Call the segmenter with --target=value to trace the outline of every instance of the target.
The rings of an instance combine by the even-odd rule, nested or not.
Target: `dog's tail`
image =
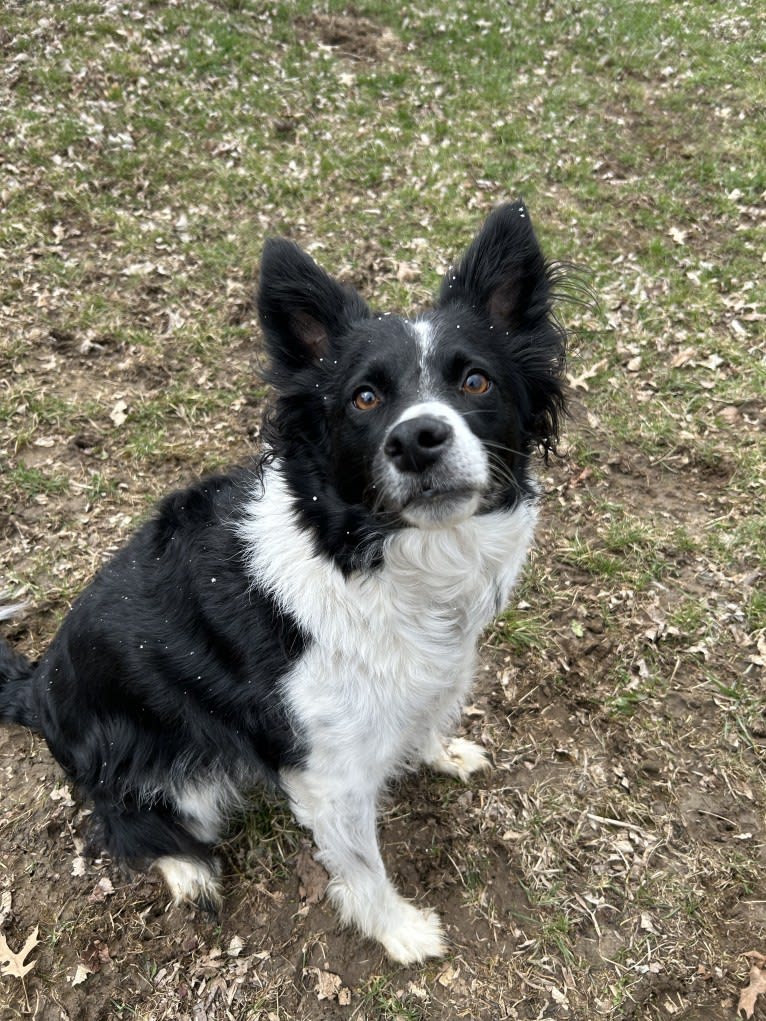
[[[39,715],[33,704],[33,690],[31,679],[36,666],[22,655],[14,651],[9,644],[0,638],[0,722],[15,722],[36,730],[40,729]],[[12,617],[23,607],[19,605],[12,606],[0,606],[0,621]]]

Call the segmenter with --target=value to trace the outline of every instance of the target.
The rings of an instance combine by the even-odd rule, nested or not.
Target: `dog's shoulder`
[[[194,531],[234,520],[240,516],[254,489],[258,489],[261,472],[260,463],[255,461],[249,465],[237,467],[226,473],[210,475],[197,480],[186,487],[167,494],[158,504],[148,525],[158,532],[172,534],[180,530]]]

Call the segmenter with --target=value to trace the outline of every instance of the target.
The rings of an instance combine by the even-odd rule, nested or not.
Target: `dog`
[[[464,781],[490,764],[484,748],[452,734],[470,688],[481,631],[508,601],[533,537],[540,499],[530,464],[536,448],[553,449],[565,409],[565,333],[552,311],[558,268],[544,259],[524,203],[497,206],[457,264],[448,271],[433,307],[413,318],[373,312],[357,291],[331,277],[289,239],[269,239],[262,254],[258,300],[273,400],[263,424],[264,450],[251,464],[172,493],[78,597],[40,662],[32,664],[5,643],[0,644],[0,718],[38,730],[72,782],[91,805],[96,839],[115,860],[160,871],[175,899],[215,910],[221,905],[220,868],[213,852],[228,820],[261,780],[284,793],[298,822],[309,829],[330,879],[328,892],[343,921],[381,944],[392,959],[408,965],[447,951],[438,915],[401,897],[387,875],[378,845],[376,817],[380,796],[392,778],[421,764]]]

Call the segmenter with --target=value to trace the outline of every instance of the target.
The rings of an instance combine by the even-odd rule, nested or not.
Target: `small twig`
[[[591,813],[586,813],[587,818],[595,822],[611,826],[627,829],[647,838],[651,836],[644,830],[633,824],[623,821],[606,817],[602,817]]]

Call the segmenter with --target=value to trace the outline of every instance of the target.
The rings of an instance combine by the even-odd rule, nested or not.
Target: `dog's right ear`
[[[327,352],[331,338],[341,335],[354,321],[370,317],[371,311],[359,294],[352,288],[341,284],[323,270],[294,242],[284,239],[270,239],[265,244],[261,264],[258,300],[258,312],[269,352],[274,361],[288,367],[298,369],[317,361]]]
[[[501,330],[532,330],[550,316],[550,274],[534,233],[526,206],[520,201],[499,205],[489,216],[478,234],[457,265],[451,268],[443,282],[438,303],[441,307],[459,303],[466,304],[475,309]]]

